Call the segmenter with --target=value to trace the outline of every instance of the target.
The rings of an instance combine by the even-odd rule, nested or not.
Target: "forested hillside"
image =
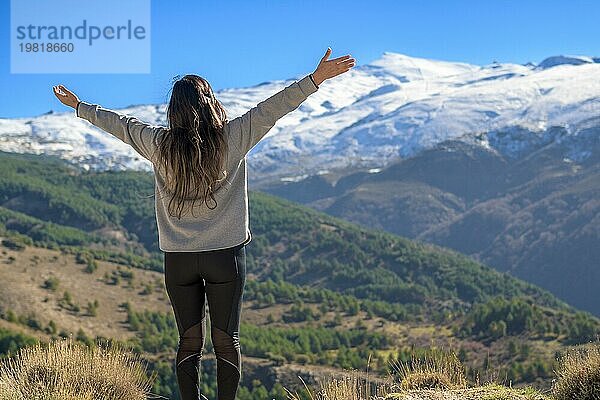
[[[273,196],[252,192],[250,198],[251,227],[254,238],[247,248],[249,277],[245,294],[241,344],[248,361],[248,375],[240,398],[265,398],[281,389],[275,382],[301,383],[294,377],[299,369],[307,373],[325,368],[365,368],[370,354],[372,371],[384,375],[390,359],[405,359],[411,351],[433,346],[452,346],[470,369],[471,378],[494,365],[515,383],[535,382],[550,376],[554,354],[569,345],[586,342],[600,331],[599,320],[564,303],[543,289],[496,271],[454,251],[405,239],[382,231],[370,230]],[[154,184],[152,175],[141,172],[85,173],[49,157],[3,153],[0,157],[0,232],[2,247],[0,312],[7,330],[0,341],[2,353],[20,346],[26,339],[18,335],[36,335],[43,340],[72,333],[89,342],[102,331],[128,341],[149,358],[160,374],[155,391],[167,394],[174,386],[171,364],[178,335],[162,281],[162,255],[158,250],[153,200]],[[18,301],[19,293],[30,293],[29,301]],[[215,373],[208,365],[204,374]]]

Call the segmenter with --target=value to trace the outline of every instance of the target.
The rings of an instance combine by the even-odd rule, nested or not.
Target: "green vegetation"
[[[49,277],[51,278],[46,279],[44,283],[44,288],[52,291],[56,291],[57,290],[59,285],[59,281],[58,278],[54,277]]]
[[[26,249],[26,245],[22,239],[23,238],[19,238],[15,237],[16,238],[4,239],[1,241],[2,245],[7,248],[13,250],[18,251]],[[0,212],[2,211],[0,208]]]
[[[361,330],[337,330],[321,327],[284,328],[264,326],[256,326],[242,322],[239,332],[244,332],[240,339],[244,354],[255,357],[270,358],[282,357],[288,361],[296,361],[304,355],[311,364],[318,364],[336,366],[342,368],[365,368],[369,351],[390,347],[389,339],[383,334]],[[176,350],[178,338],[177,327],[172,313],[163,313],[152,311],[134,311],[128,302],[123,305],[128,314],[128,322],[130,329],[137,332],[137,336],[133,342],[136,350],[154,353]],[[207,351],[212,351],[212,345],[207,340],[206,347]],[[335,356],[330,352],[335,351]]]
[[[389,361],[402,356],[403,350],[384,335],[372,329],[391,321],[413,326],[423,324],[443,328],[465,343],[476,341],[489,345],[507,343],[494,366],[515,382],[529,382],[551,374],[553,361],[533,353],[529,340],[540,339],[565,344],[584,343],[600,331],[600,321],[588,314],[577,311],[540,288],[489,268],[453,251],[413,241],[384,232],[366,229],[269,195],[250,192],[250,212],[253,240],[247,247],[247,266],[254,279],[247,280],[244,298],[256,308],[287,304],[284,314],[271,315],[267,325],[242,324],[240,337],[245,354],[269,359],[277,363],[291,362],[364,369],[371,355],[371,371],[384,372]],[[161,288],[158,283],[137,282],[133,268],[163,271],[163,254],[158,250],[154,203],[154,180],[151,174],[140,172],[83,172],[43,157],[14,155],[0,152],[0,234],[7,249],[16,250],[33,245],[59,250],[64,254],[72,254],[85,272],[95,274],[100,260],[120,264],[103,276],[106,283],[140,288],[137,294],[149,295]],[[129,327],[137,333],[131,343],[138,352],[173,354],[177,339],[176,324],[170,313],[133,311],[126,304]],[[170,360],[152,359],[152,367],[161,372],[153,388],[158,394],[171,395],[176,387]],[[68,334],[52,323],[44,326],[33,316],[18,316],[6,314],[5,319],[12,318],[35,329],[63,336]],[[239,398],[267,398],[273,390],[258,385],[244,388]],[[473,348],[458,354],[470,366],[466,374],[472,379],[473,372],[490,366],[467,358]],[[66,291],[58,303],[68,310],[79,313],[80,307]],[[98,304],[85,298],[85,315],[96,315]],[[215,395],[214,375],[204,381],[207,396]],[[50,280],[44,284],[50,290],[57,290],[61,285]],[[76,336],[88,344],[93,340],[82,331]],[[208,366],[202,373],[215,374]],[[351,325],[341,325],[352,317]],[[274,321],[289,326],[273,326]],[[71,199],[68,193],[79,193]]]
[[[92,302],[88,302],[86,307],[86,311],[87,315],[92,316],[97,316],[97,310],[99,306],[99,303],[97,299],[96,299]]]
[[[418,315],[423,311],[421,305],[414,304],[404,305],[400,303],[393,303],[382,301],[364,299],[360,300],[353,296],[340,293],[333,290],[314,287],[300,286],[282,280],[276,281],[268,278],[264,281],[247,280],[244,295],[245,300],[255,300],[258,307],[262,307],[277,304],[284,304],[302,302],[318,304],[321,314],[330,311],[343,312],[349,315],[355,315],[361,310],[372,316],[378,316],[393,321],[411,320],[411,316]],[[304,307],[301,312],[296,312],[297,316],[290,318],[304,318],[301,313],[308,308]],[[316,314],[312,319],[318,319]]]
[[[7,355],[16,353],[20,349],[24,347],[33,345],[37,343],[37,339],[27,335],[20,333],[16,333],[6,329],[0,327],[0,354],[3,358]]]
[[[296,285],[320,276],[329,277],[319,286],[361,299],[403,305],[407,309],[389,313],[401,319],[409,315],[443,315],[449,305],[453,311],[467,310],[470,303],[485,301],[496,294],[507,297],[522,296],[531,297],[538,304],[568,309],[566,305],[539,288],[487,268],[458,253],[437,247],[414,242],[387,233],[363,229],[346,222],[272,196],[251,192],[251,223],[255,237],[249,248],[249,270],[258,270],[257,263],[263,265],[261,279],[285,280]],[[140,172],[82,172],[46,158],[0,153],[1,163],[0,197],[10,202],[0,209],[0,231],[29,239],[29,243],[79,253],[84,251],[95,259],[107,260],[138,268],[162,270],[162,255],[157,247],[157,232],[153,205],[154,181],[151,174]],[[128,233],[129,239],[142,245],[147,253],[141,253],[139,247],[90,232],[101,225],[121,229]],[[25,195],[31,191],[44,192],[48,201],[39,206],[46,212],[34,212],[33,200]],[[69,199],[67,193],[78,193],[77,201]],[[280,253],[272,252],[275,247],[283,248]],[[88,221],[75,224],[72,220]],[[121,250],[103,250],[116,247]]]
[[[76,262],[79,264],[85,264],[86,266],[84,270],[87,273],[93,274],[97,269],[98,267],[96,260],[93,257],[93,255],[86,251],[78,251],[76,254]]]
[[[59,306],[69,311],[75,312],[76,313],[80,311],[80,306],[76,303],[74,301],[70,292],[68,291],[64,291],[63,296],[58,302]]]
[[[575,314],[575,310],[558,300],[546,291],[505,274],[499,273],[453,251],[412,241],[383,232],[368,230],[284,200],[251,191],[251,222],[254,238],[248,249],[248,270],[257,274],[259,279],[248,283],[248,298],[264,306],[278,302],[327,303],[321,313],[334,310],[353,315],[360,311],[392,321],[428,321],[440,324],[452,323],[470,312],[471,304],[486,303],[494,298],[520,298],[524,302],[555,309],[557,314],[551,317],[549,332],[556,326],[572,325],[562,315]],[[0,207],[0,232],[8,235],[13,241],[60,249],[65,253],[74,253],[87,272],[93,273],[97,269],[96,260],[106,260],[137,268],[162,270],[162,254],[157,248],[157,234],[152,197],[141,194],[153,194],[154,181],[151,174],[140,172],[81,172],[59,162],[49,161],[44,158],[0,153],[2,178],[0,182],[0,197],[6,199],[5,207]],[[591,333],[600,331],[598,321],[582,313],[568,336],[575,343],[585,341]],[[485,327],[475,326],[471,328],[474,335],[483,332],[497,338],[510,333],[517,325],[499,317],[496,321],[486,321]],[[126,232],[130,242],[123,243],[88,230],[104,222],[106,226]],[[46,213],[33,212],[34,205],[28,204],[26,193],[44,193],[48,201],[39,206],[48,209]],[[122,270],[113,272],[104,278],[108,284],[119,284],[123,278],[132,286],[133,272]],[[70,191],[79,192],[78,202],[93,198],[94,212],[64,197]],[[286,316],[289,321],[304,317],[296,310]],[[154,288],[145,285],[141,293],[149,294]],[[305,287],[305,283],[318,280],[319,284]],[[70,223],[78,218],[86,223]],[[318,318],[316,314],[305,318]]]
[[[557,314],[554,310],[538,306],[520,298],[505,299],[498,296],[482,304],[476,304],[467,315],[461,329],[461,333],[468,335],[474,334],[478,339],[488,338],[495,339],[508,335],[512,336],[527,333],[530,337],[551,338],[563,336],[562,340],[565,344],[578,343],[583,343],[593,340],[597,332],[597,320],[588,313],[580,312],[573,314]]]

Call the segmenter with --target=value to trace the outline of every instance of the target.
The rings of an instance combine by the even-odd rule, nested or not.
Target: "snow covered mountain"
[[[283,118],[249,154],[250,179],[273,177],[290,180],[332,169],[355,167],[381,168],[399,157],[409,157],[448,139],[459,139],[491,147],[503,153],[522,152],[533,143],[564,139],[565,135],[573,137],[600,126],[600,58],[580,56],[552,56],[536,65],[529,63],[524,65],[495,62],[484,66],[411,57],[386,51],[379,59],[365,65],[360,65],[338,78],[327,81],[296,110]],[[74,112],[49,113],[31,118],[0,119],[0,151],[54,154],[74,162],[86,169],[134,169],[151,170],[151,165],[122,142],[81,119],[76,118]],[[220,90],[217,94],[232,119],[302,76],[296,76],[289,79],[267,82],[251,87]],[[165,125],[165,104],[133,106],[119,110],[153,124]],[[574,158],[586,158],[586,151],[583,147],[571,149]]]

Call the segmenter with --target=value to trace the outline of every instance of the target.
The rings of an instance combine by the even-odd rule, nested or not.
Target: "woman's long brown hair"
[[[210,210],[216,208],[217,204],[213,194],[216,185],[227,178],[227,172],[224,168],[225,158],[227,154],[227,142],[224,136],[223,128],[226,120],[226,111],[216,98],[209,83],[199,75],[187,74],[175,82],[167,109],[168,128],[158,141],[158,158],[156,164],[165,182],[165,188],[171,197],[168,207],[169,214],[173,216],[175,210],[179,219],[185,209],[193,209],[196,200],[201,199]],[[208,196],[213,200],[214,208],[208,205]],[[191,206],[188,200],[192,200]]]

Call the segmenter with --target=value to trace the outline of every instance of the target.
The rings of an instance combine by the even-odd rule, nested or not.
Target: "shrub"
[[[553,395],[558,400],[596,400],[600,398],[600,341],[588,346],[583,346],[567,351],[565,355],[559,358],[559,368],[555,372],[557,376],[552,388]]]
[[[455,389],[466,388],[467,382],[462,364],[454,352],[428,351],[423,358],[416,358],[414,352],[411,356],[411,360],[406,363],[396,361],[392,361],[392,367],[398,374],[399,385],[402,390],[429,389]]]
[[[52,291],[56,291],[59,285],[59,281],[58,278],[54,277],[49,277],[51,278],[46,279],[44,283],[44,288]]]
[[[125,351],[113,343],[109,346],[98,346],[91,348],[68,339],[55,341],[48,344],[41,343],[20,349],[18,354],[0,366],[0,400],[59,399],[80,400],[98,398],[109,400],[120,400],[124,399],[145,400],[155,375],[149,378],[146,374],[146,366],[140,363],[139,356],[131,352]]]
[[[62,298],[57,302],[60,307],[73,312],[78,312],[81,310],[80,309],[79,305],[75,303],[70,293],[71,292],[65,291]]]
[[[87,263],[90,256],[88,253],[78,252],[76,254],[76,263],[79,264],[85,264]]]
[[[287,362],[286,358],[280,355],[274,354],[270,352],[267,352],[266,355],[268,358],[274,362],[274,365],[279,366],[283,365]]]
[[[12,310],[8,310],[6,316],[6,320],[10,322],[18,322],[18,319],[14,312]]]
[[[27,247],[26,246],[21,240],[12,238],[2,239],[2,245],[12,250],[19,251],[23,250]]]
[[[55,320],[50,320],[45,330],[45,332],[49,333],[50,334],[56,334],[57,332],[57,327],[55,322],[53,321]]]
[[[300,354],[295,357],[295,361],[299,364],[305,365],[310,363],[310,361],[311,361],[309,356],[304,354]]]
[[[87,308],[86,306],[87,314],[87,315],[92,316],[97,316],[97,311],[99,304],[98,300],[96,299],[92,302],[88,301]]]
[[[139,294],[144,295],[148,295],[152,293],[153,291],[152,286],[148,283],[143,284],[144,288]]]
[[[87,273],[93,273],[98,267],[96,260],[95,260],[91,258],[87,260],[87,264],[85,269],[83,270]]]

